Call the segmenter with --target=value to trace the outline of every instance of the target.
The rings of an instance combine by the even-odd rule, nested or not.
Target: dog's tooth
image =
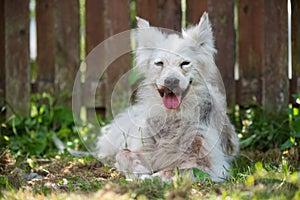
[[[164,95],[164,92],[160,91],[158,91],[161,97],[165,96]]]

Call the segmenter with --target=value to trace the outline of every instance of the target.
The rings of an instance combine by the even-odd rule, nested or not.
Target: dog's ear
[[[136,17],[137,23],[138,28],[135,31],[135,36],[137,47],[138,48],[154,48],[158,46],[165,38],[164,34],[155,27],[151,27],[148,21],[139,17]]]
[[[188,39],[190,39],[196,42],[197,45],[202,46],[205,44],[210,45],[208,46],[214,48],[214,41],[213,34],[210,21],[209,20],[208,14],[205,12],[204,12],[200,20],[199,24],[196,25],[191,27],[186,30],[182,30],[182,32],[183,38]]]
[[[137,24],[138,28],[146,28],[150,27],[149,21],[148,21],[137,16],[136,15]]]

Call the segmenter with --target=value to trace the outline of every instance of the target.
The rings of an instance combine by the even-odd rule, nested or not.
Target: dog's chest
[[[152,117],[147,119],[147,131],[151,132],[150,133],[150,135],[158,137],[164,137],[170,134],[167,133],[169,133],[180,127],[180,120],[178,119],[170,120],[160,117]]]
[[[148,130],[146,131],[149,131],[152,136],[157,140],[166,139],[170,140],[183,137],[186,133],[188,128],[193,126],[193,122],[184,120],[183,118],[176,117],[172,117],[161,119],[163,118],[157,117],[147,118]]]

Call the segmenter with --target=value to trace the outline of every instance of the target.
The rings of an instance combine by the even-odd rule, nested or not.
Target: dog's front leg
[[[128,149],[122,149],[116,156],[116,163],[115,165],[117,169],[123,173],[126,177],[127,178],[133,178],[146,177],[150,176],[151,172],[151,168],[149,164],[145,158],[145,152],[141,150],[133,151],[132,151]]]

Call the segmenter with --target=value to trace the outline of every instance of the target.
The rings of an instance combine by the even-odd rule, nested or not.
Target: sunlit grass
[[[66,151],[58,151],[52,142],[52,134],[55,133],[64,143],[69,148],[78,149],[82,148],[79,137],[74,131],[74,125],[72,116],[68,110],[56,105],[54,99],[46,94],[33,96],[31,106],[31,115],[27,118],[20,118],[14,116],[6,121],[1,122],[0,175],[0,198],[5,199],[127,199],[300,199],[299,132],[300,125],[299,109],[294,107],[287,108],[288,112],[277,116],[264,113],[263,109],[259,107],[241,108],[234,110],[230,116],[239,134],[242,145],[240,154],[233,162],[227,179],[220,183],[213,182],[206,174],[198,170],[194,170],[195,179],[175,173],[175,180],[165,183],[159,179],[133,180],[128,180],[110,165],[105,165],[91,156],[81,158],[72,156]],[[81,136],[86,142],[95,140],[96,135],[90,136],[90,132],[97,131],[92,124],[83,123],[79,130]],[[33,141],[45,141],[41,143],[33,143]],[[34,175],[40,178],[27,178]],[[45,140],[39,140],[42,135]],[[106,124],[102,120],[101,125]]]

